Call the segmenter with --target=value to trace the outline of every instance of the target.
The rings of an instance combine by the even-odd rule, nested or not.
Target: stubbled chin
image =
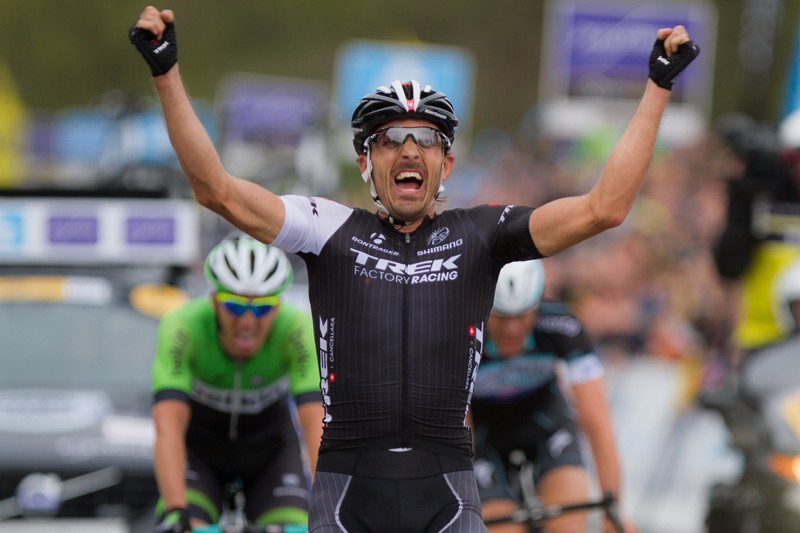
[[[394,189],[394,196],[397,200],[409,202],[410,201],[416,202],[421,201],[425,198],[426,194],[424,189],[415,189],[411,188],[407,189],[396,187]]]

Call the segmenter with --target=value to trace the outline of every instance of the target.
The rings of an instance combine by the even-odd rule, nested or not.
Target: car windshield
[[[125,306],[55,304],[51,303],[1,302],[0,307],[0,336],[3,346],[3,370],[0,374],[0,387],[94,388],[108,390],[123,387],[150,388],[150,364],[156,345],[157,322]]]

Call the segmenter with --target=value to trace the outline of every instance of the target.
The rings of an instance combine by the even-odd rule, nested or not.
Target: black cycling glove
[[[143,57],[150,67],[153,76],[158,76],[164,74],[172,68],[177,61],[177,44],[175,27],[173,23],[166,23],[166,27],[161,40],[157,39],[150,31],[132,26],[129,31],[129,38],[132,44]]]
[[[649,77],[660,87],[671,90],[675,79],[699,54],[700,50],[699,46],[693,41],[689,41],[680,45],[677,51],[671,57],[667,57],[666,51],[664,45],[664,40],[657,39],[655,42],[649,58]]]
[[[187,531],[191,531],[191,527],[189,523],[189,517],[188,510],[184,508],[179,508],[177,507],[166,510],[161,516],[159,523],[155,525],[154,533],[183,533]]]

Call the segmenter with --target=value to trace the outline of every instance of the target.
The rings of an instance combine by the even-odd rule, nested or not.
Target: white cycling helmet
[[[267,296],[279,294],[293,282],[293,269],[289,260],[285,253],[279,249],[260,242],[248,236],[228,237],[214,247],[206,258],[204,271],[206,277],[216,290],[250,296]]]
[[[791,149],[800,149],[800,109],[792,112],[781,121],[778,128],[778,134],[782,148]]]
[[[798,327],[790,308],[791,303],[800,299],[800,260],[797,260],[785,268],[779,275],[774,282],[775,306],[775,315],[780,325],[787,334],[796,331]]]
[[[543,266],[540,260],[530,260],[509,263],[503,267],[500,273],[496,287],[492,313],[509,316],[522,314],[537,307],[540,303],[545,283],[545,274]]]

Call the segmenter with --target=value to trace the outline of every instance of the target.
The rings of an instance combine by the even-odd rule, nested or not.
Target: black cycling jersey
[[[321,453],[333,449],[380,449],[410,447],[462,457],[472,457],[472,438],[465,421],[475,376],[483,350],[484,329],[499,271],[508,262],[541,257],[530,236],[528,223],[532,208],[512,206],[488,206],[450,210],[427,219],[413,233],[403,234],[376,214],[360,209],[352,209],[326,199],[285,196],[286,215],[282,231],[273,244],[286,250],[299,253],[309,269],[309,292],[316,330],[326,417]]]
[[[559,363],[565,363],[570,383],[582,383],[602,376],[603,369],[592,342],[581,322],[571,314],[567,306],[553,302],[541,302],[533,328],[527,337],[522,352],[511,357],[502,357],[488,335],[484,359],[474,393],[473,406],[479,402],[483,405],[500,404],[504,405],[521,404],[520,408],[524,411],[535,409],[535,405],[525,405],[526,399],[541,390],[546,390],[557,380]]]
[[[557,371],[559,361],[566,364],[569,381],[576,384],[600,378],[603,374],[602,364],[594,350],[594,346],[579,320],[562,304],[543,302],[539,308],[534,326],[526,341],[524,351],[511,357],[501,357],[488,337],[485,357],[476,383],[472,405],[472,416],[477,435],[476,444],[479,456],[490,456],[497,452],[501,461],[506,462],[511,451],[519,449],[536,462],[537,477],[553,467],[565,464],[582,464],[578,443],[580,434],[577,418],[562,390]]]

